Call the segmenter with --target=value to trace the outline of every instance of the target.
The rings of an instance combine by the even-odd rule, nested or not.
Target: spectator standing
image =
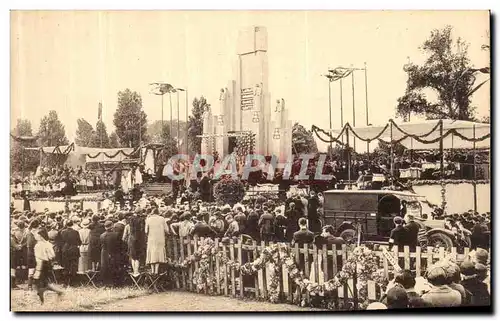
[[[80,254],[78,268],[78,273],[84,273],[90,270],[91,268],[89,253],[90,235],[90,230],[89,228],[90,224],[90,220],[86,217],[81,223],[81,228],[78,232],[81,240],[81,244],[79,248]]]
[[[102,280],[104,284],[108,286],[113,285],[117,285],[117,260],[119,253],[119,242],[118,233],[113,231],[113,222],[108,220],[104,224],[105,232],[100,236],[101,252],[101,267],[100,271]]]
[[[263,241],[269,242],[274,240],[275,234],[275,220],[274,216],[270,213],[269,212],[266,206],[263,210],[264,212],[261,216],[259,220],[258,226],[259,228],[260,240]]]
[[[76,276],[78,271],[78,266],[80,254],[79,248],[82,243],[81,242],[79,233],[73,227],[73,221],[69,220],[66,224],[66,229],[61,232],[62,250],[62,265],[64,269],[66,276],[66,285],[69,286],[73,285]]]
[[[151,273],[156,275],[159,274],[159,265],[166,262],[167,258],[165,244],[166,246],[165,236],[168,232],[168,228],[165,221],[163,217],[159,216],[159,212],[157,208],[154,208],[152,214],[152,215],[147,218],[145,224],[145,230],[147,237],[147,249],[146,264],[151,264]]]

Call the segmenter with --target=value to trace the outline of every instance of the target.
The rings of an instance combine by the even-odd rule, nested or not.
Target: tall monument
[[[203,126],[205,136],[215,135],[215,142],[210,149],[211,144],[202,143],[202,153],[212,153],[216,150],[221,156],[232,152],[233,145],[231,136],[236,136],[245,132],[252,132],[255,136],[255,143],[254,152],[263,155],[275,155],[285,160],[291,153],[291,139],[286,138],[292,131],[286,129],[289,125],[288,114],[285,110],[283,100],[283,107],[279,111],[275,110],[275,106],[271,106],[271,95],[269,91],[269,83],[267,47],[267,31],[265,27],[255,26],[239,31],[236,66],[236,77],[220,90],[219,101],[219,111],[217,116],[205,115],[212,121],[206,121],[208,127]],[[273,135],[277,129],[280,133],[280,137]],[[211,140],[209,137],[203,140]]]

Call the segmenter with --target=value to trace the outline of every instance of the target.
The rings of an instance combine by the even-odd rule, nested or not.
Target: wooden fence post
[[[259,293],[260,281],[261,271],[259,270],[257,274],[255,276],[255,282],[254,280],[255,288],[255,295],[256,299],[259,299]],[[258,257],[257,247],[257,243],[254,239],[252,243],[253,249],[253,260],[255,261]]]
[[[235,273],[234,269],[231,269],[231,288],[232,296],[235,297],[236,297],[236,288]],[[229,248],[230,253],[230,257],[231,261],[234,261],[235,259],[234,246],[234,241],[232,238],[230,241],[230,250]]]
[[[262,288],[263,299],[267,300],[268,296],[266,295],[268,294],[267,291],[267,269],[265,265],[264,265],[262,269],[262,283],[263,287]],[[263,252],[266,247],[266,245],[264,241],[261,241],[261,253]]]
[[[226,263],[224,263],[224,268],[223,266],[224,274],[224,295],[227,296],[228,296],[228,268]],[[222,243],[222,249],[225,260],[227,260],[227,248],[225,243]]]
[[[215,272],[216,278],[217,294],[219,295],[221,294],[220,283],[220,266],[219,257],[217,254],[215,261],[216,266],[216,270]],[[219,250],[219,240],[217,239],[215,239],[215,244],[216,254]]]
[[[304,252],[304,257],[305,267],[304,269],[305,273],[305,277],[308,278],[310,277],[310,272],[309,267],[310,269],[309,262],[309,254],[308,245],[306,242],[303,246]],[[307,303],[310,303],[310,296],[308,291],[306,291],[306,299]]]
[[[242,264],[243,260],[242,249],[243,251],[243,236],[240,236],[237,246],[238,252],[237,251],[238,258],[238,262]],[[242,298],[244,297],[244,293],[243,274],[240,272],[242,271],[238,271],[239,276],[240,290],[240,298]]]

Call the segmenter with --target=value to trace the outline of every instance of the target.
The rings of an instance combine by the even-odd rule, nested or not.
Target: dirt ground
[[[167,312],[174,311],[179,312],[186,311],[319,311],[318,309],[304,308],[289,304],[274,304],[267,302],[262,302],[232,298],[220,296],[210,296],[186,292],[169,292],[129,299],[120,300],[109,304],[97,306],[89,311],[119,311],[123,312],[138,311],[144,311]]]

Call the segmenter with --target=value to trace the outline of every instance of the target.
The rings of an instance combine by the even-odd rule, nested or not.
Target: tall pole
[[[179,146],[180,140],[179,140],[180,138],[179,132],[180,130],[180,104],[179,99],[180,97],[178,89],[176,92],[177,94],[177,151],[180,152],[179,150],[180,144]]]
[[[349,145],[349,132],[347,129],[346,133],[346,137],[347,143],[346,141],[347,155],[347,165],[348,177],[349,189],[351,189],[351,184],[350,186],[351,180],[351,161]]]
[[[185,135],[186,143],[185,141],[186,151],[186,155],[187,155],[189,151],[188,146],[188,133],[189,129],[188,116],[189,103],[188,102],[188,90],[189,89],[185,88],[186,107],[186,131]]]
[[[344,125],[343,116],[343,90],[342,77],[340,80],[340,113],[341,127],[343,130]],[[342,134],[342,144],[344,141],[344,137]]]
[[[369,116],[368,99],[368,95],[367,76],[367,64],[368,63],[364,62],[364,66],[365,82],[365,99],[366,117],[366,126],[369,126]],[[367,142],[367,148],[368,158],[369,156],[369,146],[370,142]]]
[[[142,115],[141,111],[143,110],[139,109],[139,129],[138,127],[139,133],[139,146],[141,146],[142,140]]]
[[[164,133],[164,114],[163,101],[164,93],[162,93],[161,98],[161,123],[162,129],[161,127],[162,136]]]
[[[169,92],[170,111],[170,117],[169,130],[169,134],[172,139],[172,107],[171,92]]]
[[[328,80],[328,85],[329,103],[329,128],[331,131],[332,127],[332,117],[331,100],[331,82],[329,78]],[[332,143],[330,140],[330,150],[329,155],[331,160],[332,154]]]
[[[444,179],[444,155],[443,136],[443,122],[444,121],[440,120],[440,142],[439,146],[441,155],[440,162],[440,167],[441,179]]]
[[[473,185],[474,209],[474,213],[478,212],[477,211],[477,195],[476,176],[476,140],[475,142],[476,136],[475,129],[475,125],[473,125],[473,140],[474,138],[473,145]]]
[[[354,80],[354,72],[355,71],[351,72],[352,93],[352,97],[353,103],[352,101],[353,111],[353,127],[356,127],[355,109],[355,97]],[[354,141],[353,146],[353,150],[356,151],[356,137],[353,137]]]

